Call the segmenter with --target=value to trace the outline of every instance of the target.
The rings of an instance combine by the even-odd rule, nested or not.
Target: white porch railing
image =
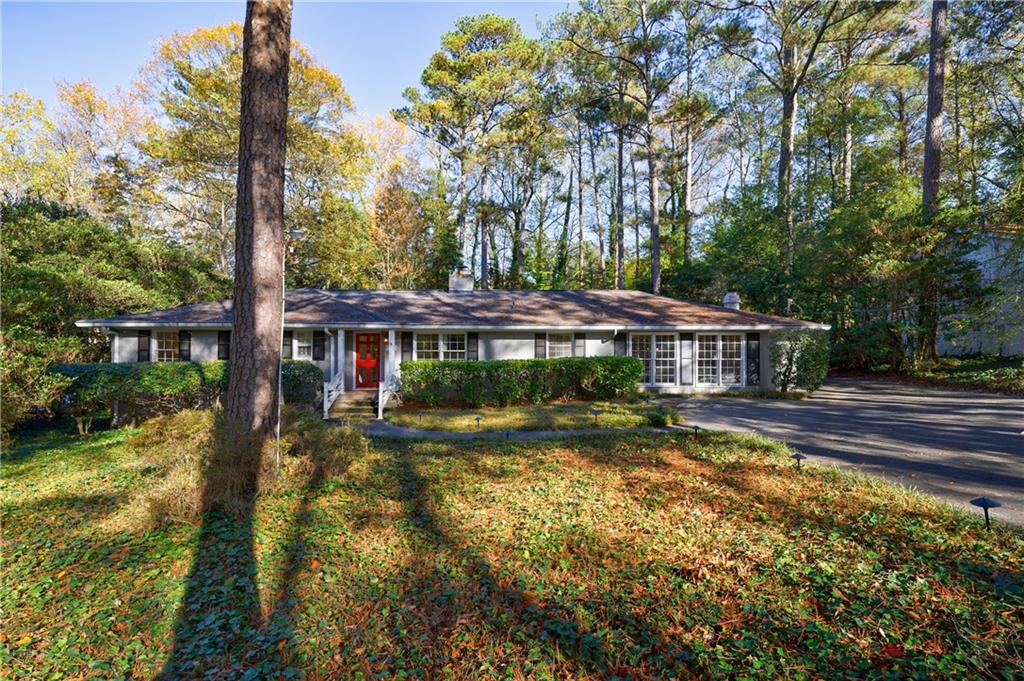
[[[388,403],[397,393],[400,388],[400,380],[397,374],[391,373],[385,381],[381,381],[378,385],[378,419],[383,419],[384,410]]]
[[[332,406],[335,401],[344,391],[344,372],[341,372],[330,381],[324,383],[323,390],[323,418],[328,418]]]

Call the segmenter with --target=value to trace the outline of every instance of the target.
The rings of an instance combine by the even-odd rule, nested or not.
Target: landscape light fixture
[[[984,497],[980,497],[970,501],[969,503],[975,506],[982,508],[984,511],[986,529],[990,529],[990,523],[989,508],[997,508],[1002,506],[1001,502]]]
[[[594,417],[595,427],[598,423],[598,418],[601,412],[597,409],[595,408],[590,410],[591,413]]]
[[[799,471],[801,468],[801,461],[806,459],[808,457],[800,452],[796,452],[791,456],[796,462],[796,467]]]
[[[700,426],[698,425],[693,425],[692,428],[695,435],[700,431]]]
[[[482,418],[482,416],[478,415],[475,418],[478,429],[479,431]]]

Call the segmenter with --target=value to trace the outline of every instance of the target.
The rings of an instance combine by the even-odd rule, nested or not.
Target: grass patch
[[[942,358],[933,365],[896,373],[889,371],[886,365],[871,373],[895,380],[930,385],[1017,395],[1024,394],[1024,357],[1018,356],[977,355],[971,356]]]
[[[212,513],[201,524],[134,525],[128,516],[134,495],[164,475],[137,448],[139,431],[114,431],[78,437],[40,434],[18,442],[5,461],[0,491],[3,562],[0,572],[0,664],[14,678],[140,677],[280,678],[425,677],[545,678],[788,677],[792,678],[937,677],[1012,678],[1024,669],[1024,531],[1000,525],[987,533],[978,519],[881,481],[811,466],[796,474],[783,446],[765,439],[717,433],[611,434],[560,442],[377,442],[335,476],[315,485],[281,485],[262,492],[249,520]]]
[[[397,426],[450,432],[567,430],[601,428],[631,428],[653,425],[667,425],[662,418],[670,410],[638,400],[558,402],[538,405],[516,405],[492,408],[462,409],[400,408],[386,413],[386,418]],[[601,413],[595,418],[592,412],[596,408]]]

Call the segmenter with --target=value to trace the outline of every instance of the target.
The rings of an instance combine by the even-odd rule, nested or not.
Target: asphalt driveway
[[[833,378],[809,400],[770,400],[735,398],[693,398],[676,401],[688,424],[714,429],[759,433],[786,442],[818,463],[834,464],[872,474],[924,491],[979,513],[968,501],[981,495],[1000,500],[1004,506],[993,511],[993,517],[1024,526],[1024,399],[983,393],[963,392],[876,380]]]

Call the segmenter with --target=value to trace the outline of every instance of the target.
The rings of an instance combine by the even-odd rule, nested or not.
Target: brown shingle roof
[[[493,290],[451,293],[445,291],[345,290],[298,289],[286,292],[285,323],[290,326],[348,326],[498,328],[604,327],[611,328],[747,327],[812,328],[821,326],[810,322],[689,302],[632,290],[535,291],[527,290]],[[223,300],[168,309],[79,322],[80,326],[230,326],[232,301]]]

